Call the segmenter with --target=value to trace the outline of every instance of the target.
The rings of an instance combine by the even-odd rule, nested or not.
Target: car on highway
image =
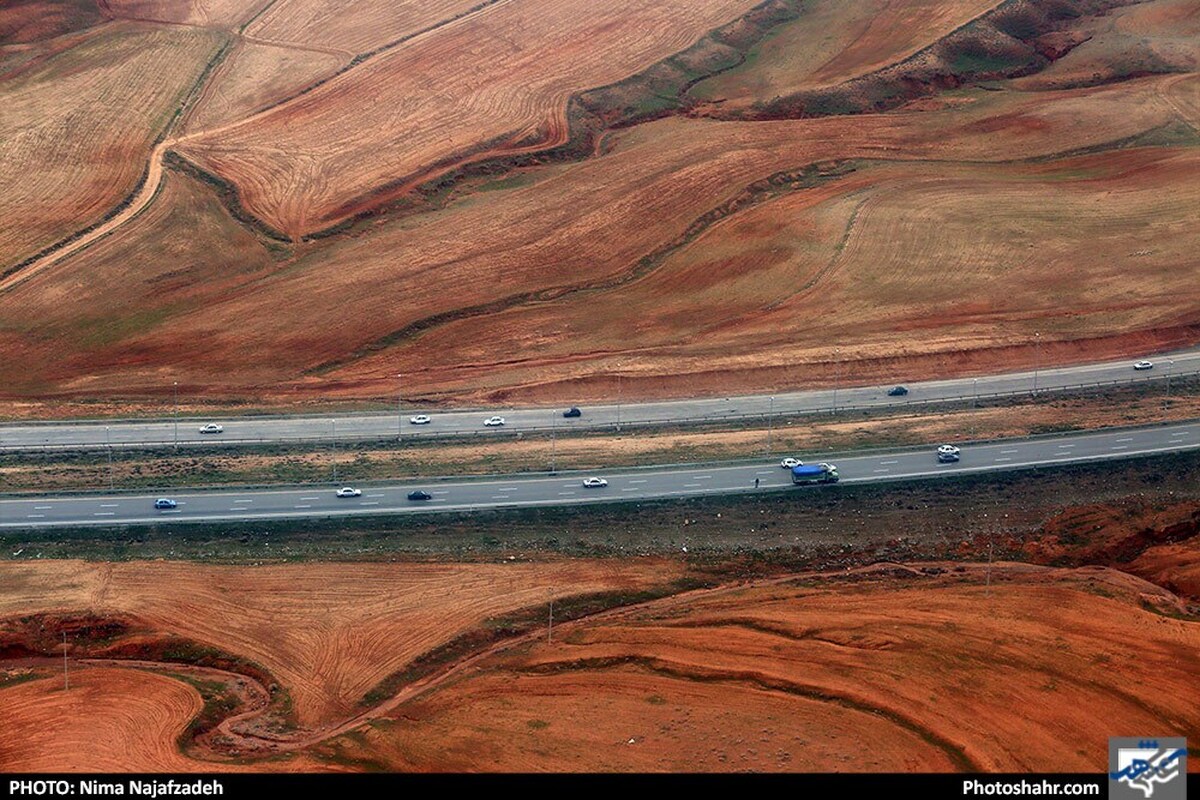
[[[490,427],[503,426],[506,422],[504,418],[500,416],[493,416],[484,421],[484,426]]]
[[[360,497],[362,493],[359,489],[351,487],[344,487],[336,490],[336,496],[339,498],[353,498]]]
[[[956,462],[960,460],[960,448],[956,446],[948,444],[943,444],[936,449],[938,461],[943,463]]]
[[[410,501],[427,501],[432,499],[432,495],[428,492],[423,490],[415,490],[407,494],[407,499]]]
[[[166,498],[160,498],[155,501],[154,506],[157,509],[174,509],[178,506],[177,502],[172,499]]]
[[[410,417],[410,424],[419,425],[429,424],[431,422],[431,418],[429,415],[421,414]]]
[[[1133,369],[1140,371],[1149,370],[1153,369],[1154,365],[1152,361],[1146,360],[1140,360],[1133,365]]]
[[[608,482],[606,479],[598,477],[590,477],[583,480],[583,488],[603,488],[608,486]]]
[[[780,463],[780,467],[786,469],[791,469],[797,466],[802,466],[804,463],[800,460],[793,457],[785,457]]]
[[[199,428],[199,432],[202,434],[217,434],[223,432],[223,426],[215,423],[209,423]]]
[[[582,413],[580,408],[573,406],[562,413],[563,418],[576,418],[581,417]]]
[[[891,388],[887,393],[888,396],[903,396],[908,395],[909,391],[906,387],[901,385],[898,385]]]

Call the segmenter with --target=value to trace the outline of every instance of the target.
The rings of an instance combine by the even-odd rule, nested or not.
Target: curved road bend
[[[581,475],[531,476],[404,482],[363,488],[361,498],[336,499],[332,485],[279,489],[169,492],[163,495],[137,494],[23,498],[0,500],[0,528],[271,520],[364,515],[385,515],[585,504],[752,492],[757,478],[762,491],[791,488],[789,473],[775,462],[687,465],[619,470],[600,473],[610,481],[605,489],[584,489]],[[1130,429],[998,442],[964,446],[960,463],[938,464],[932,447],[903,452],[864,453],[836,460],[843,483],[851,484],[971,474],[1132,457],[1200,449],[1199,421],[1145,429]],[[158,511],[152,506],[159,495],[178,501],[177,509]],[[428,502],[407,501],[407,492],[420,488],[433,495]],[[837,491],[837,487],[805,486],[793,491]],[[809,463],[823,458],[801,454]]]
[[[718,420],[749,415],[778,415],[829,410],[833,407],[882,408],[1000,394],[1017,395],[1033,391],[1035,372],[1022,372],[990,376],[910,383],[908,396],[892,397],[886,393],[890,386],[862,386],[825,390],[721,398],[584,406],[580,418],[563,419],[562,408],[491,409],[441,412],[405,405],[401,412],[351,415],[179,419],[177,441],[175,420],[7,424],[0,427],[0,452],[51,447],[93,448],[172,444],[254,444],[286,442],[342,440],[449,436],[478,433],[496,436],[519,431],[612,427],[618,423],[642,426],[682,421]],[[1134,371],[1129,360],[1038,370],[1036,379],[1038,390],[1107,382],[1146,381],[1200,372],[1200,348],[1156,357],[1154,370]],[[222,434],[205,435],[198,433],[201,423],[217,421],[225,428]],[[484,428],[483,421],[494,413],[506,417],[503,428]],[[432,421],[426,425],[409,424],[409,417],[428,412]]]

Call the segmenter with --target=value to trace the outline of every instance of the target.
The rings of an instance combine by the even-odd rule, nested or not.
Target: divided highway
[[[718,420],[854,408],[874,408],[1002,395],[1014,395],[1086,385],[1148,381],[1200,373],[1200,348],[1155,357],[1154,370],[1136,371],[1129,360],[979,377],[905,384],[909,394],[893,398],[886,393],[892,386],[849,386],[833,389],[764,395],[612,405],[583,406],[580,418],[563,419],[562,408],[489,409],[443,412],[412,406],[402,407],[397,413],[235,418],[94,422],[32,423],[0,425],[0,452],[52,448],[136,447],[168,444],[193,445],[201,444],[252,445],[265,443],[462,435],[466,434],[501,435],[506,432],[661,424]],[[225,429],[219,434],[201,434],[200,426],[215,421]],[[503,427],[484,427],[483,421],[494,414],[505,417]],[[412,425],[408,419],[418,414],[430,415],[427,425]]]
[[[293,489],[198,491],[171,492],[165,495],[125,494],[60,497],[34,497],[0,500],[0,528],[269,520],[361,515],[381,515],[586,504],[781,490],[795,491],[799,500],[805,492],[838,491],[838,486],[791,487],[790,473],[773,460],[754,463],[687,465],[618,470],[601,473],[609,482],[606,488],[587,489],[582,486],[584,475],[518,476],[482,479],[420,480],[362,488],[360,498],[336,498],[334,486],[309,486]],[[932,446],[914,451],[865,453],[836,459],[843,484],[929,478],[1103,460],[1200,449],[1200,421],[1145,429],[1130,429],[965,445],[958,463],[939,464]],[[167,497],[178,502],[173,510],[155,510],[156,497]],[[433,495],[429,501],[409,501],[406,494],[418,488]],[[807,462],[835,461],[828,456],[796,454]]]

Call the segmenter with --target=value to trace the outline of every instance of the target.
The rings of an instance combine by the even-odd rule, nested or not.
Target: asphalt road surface
[[[400,413],[355,415],[258,417],[133,421],[12,424],[0,426],[0,451],[49,448],[88,448],[210,444],[247,445],[266,443],[389,438],[451,436],[476,433],[495,436],[524,431],[587,428],[712,421],[745,417],[761,417],[834,409],[871,408],[1026,393],[1074,386],[1157,380],[1200,372],[1200,349],[1154,357],[1154,370],[1135,371],[1130,360],[983,377],[903,384],[910,390],[906,396],[888,396],[892,383],[885,386],[850,386],[855,382],[848,377],[845,388],[762,395],[582,407],[581,418],[562,418],[563,408],[517,409],[494,408],[471,411],[440,412],[402,404]],[[199,427],[208,422],[217,422],[225,429],[219,434],[199,434]],[[505,417],[504,427],[486,428],[483,421],[494,414]],[[429,414],[430,424],[414,425],[408,420],[417,414]]]
[[[287,489],[172,492],[164,495],[130,494],[0,499],[0,528],[262,520],[359,515],[380,515],[568,505],[780,490],[800,492],[839,491],[839,486],[790,486],[790,472],[773,460],[754,463],[687,465],[620,470],[598,473],[610,483],[606,488],[583,488],[583,474],[419,481],[363,487],[361,498],[337,499],[333,485]],[[959,463],[938,464],[933,446],[913,451],[866,453],[836,460],[843,485],[1007,470],[1200,449],[1200,421],[1145,429],[1130,429],[1006,441],[963,446]],[[153,508],[156,497],[176,499],[178,508],[160,511]],[[405,496],[414,489],[423,489],[433,495],[429,501],[408,501]],[[831,459],[818,455],[796,454],[808,464]]]

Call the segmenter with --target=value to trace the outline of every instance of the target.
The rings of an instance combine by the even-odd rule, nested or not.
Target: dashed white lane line
[[[570,491],[562,491],[558,492],[558,496],[572,496],[576,494],[576,491],[572,490]]]
[[[882,465],[893,465],[898,463],[898,460],[887,460],[878,462]]]
[[[1073,448],[1076,446],[1073,444],[1060,444],[1056,446],[1060,449],[1068,449]]]
[[[1001,449],[999,452],[1002,454],[1014,454],[1020,451],[1014,448],[1015,449]]]
[[[1132,437],[1122,437],[1124,438],[1118,438],[1114,440],[1119,443],[1120,443],[1133,441]]]
[[[382,497],[385,495],[382,493],[375,493],[373,494],[370,493],[366,494],[367,499],[368,498],[377,498]]]
[[[872,471],[875,473],[889,473],[891,469],[885,468],[879,468]]]
[[[509,499],[510,495],[494,495],[490,498],[496,500]]]
[[[696,483],[689,483],[683,485],[684,487],[689,489],[694,488],[700,488],[702,484]]]
[[[695,480],[711,480],[713,475],[699,475],[694,477]]]
[[[310,496],[312,497],[304,497],[298,498],[302,501],[315,501],[319,499],[319,498],[315,496]]]
[[[253,503],[253,499],[243,498],[239,498],[234,500],[231,502],[238,504],[244,504]]]
[[[1011,462],[1013,458],[1004,457],[1006,458],[997,458],[994,460],[996,463]]]
[[[36,518],[43,518],[46,516],[43,514],[30,514],[26,517],[31,519]]]
[[[1127,450],[1129,446],[1123,445],[1115,445],[1110,448],[1112,450]]]
[[[306,505],[294,505],[295,510],[296,509],[306,509],[311,508],[311,505],[304,504]]]
[[[112,504],[100,504],[99,508],[115,508],[119,507],[119,504],[115,503],[110,503]]]
[[[51,510],[52,506],[36,506],[35,505],[34,510]]]
[[[364,501],[359,505],[366,506],[376,506],[380,505],[380,501]]]
[[[115,512],[95,512],[93,516],[115,516]]]

